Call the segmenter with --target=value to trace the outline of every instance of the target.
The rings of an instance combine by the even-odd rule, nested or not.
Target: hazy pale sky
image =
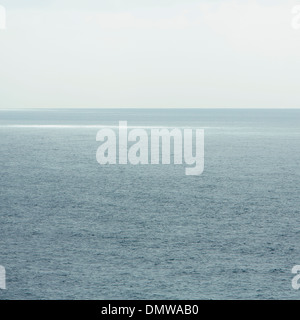
[[[300,0],[114,0],[0,0],[0,4],[6,8],[7,29],[0,31],[0,108],[76,107],[226,107],[300,108],[300,29],[292,28],[292,20],[298,17],[291,9],[296,5],[300,5]]]

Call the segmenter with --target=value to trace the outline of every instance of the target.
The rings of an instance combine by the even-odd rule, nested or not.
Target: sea
[[[6,269],[6,290],[0,290],[0,299],[9,300],[46,299],[50,300],[175,299],[225,299],[300,299],[300,291],[292,287],[292,268],[300,263],[300,110],[288,109],[140,109],[6,109],[0,110],[0,265]],[[119,121],[127,121],[129,127],[151,128],[155,127],[204,129],[205,140],[204,171],[200,176],[186,176],[184,165],[118,165],[100,165],[95,158],[100,143],[96,139],[97,132],[103,127],[118,126]]]

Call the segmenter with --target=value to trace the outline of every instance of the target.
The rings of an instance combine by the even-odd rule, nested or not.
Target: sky
[[[6,10],[6,30],[0,30],[0,108],[207,108],[300,108],[300,0],[116,0],[25,0],[0,0],[0,5]],[[0,27],[2,17],[0,13]]]

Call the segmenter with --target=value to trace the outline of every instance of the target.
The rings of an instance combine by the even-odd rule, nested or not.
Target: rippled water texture
[[[88,110],[26,110],[0,111],[0,264],[6,268],[7,290],[0,290],[0,299],[279,299],[299,299],[300,292],[291,288],[291,268],[300,262],[299,240],[300,236],[300,168],[300,110]],[[135,166],[131,165],[101,166],[96,162],[96,151],[99,145],[95,138],[99,127],[109,125],[117,126],[119,120],[127,120],[129,126],[155,126],[205,128],[205,168],[202,176],[186,176],[181,165]]]

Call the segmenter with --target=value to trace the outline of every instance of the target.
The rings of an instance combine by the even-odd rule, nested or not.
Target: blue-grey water
[[[47,109],[43,110],[0,110],[0,264],[6,268],[7,290],[0,290],[0,299],[300,299],[300,292],[291,287],[292,267],[300,262],[300,110],[142,110]],[[99,165],[96,160],[98,125],[118,125],[118,120],[127,120],[129,126],[155,126],[205,128],[205,169],[201,176],[186,176],[182,165]]]

